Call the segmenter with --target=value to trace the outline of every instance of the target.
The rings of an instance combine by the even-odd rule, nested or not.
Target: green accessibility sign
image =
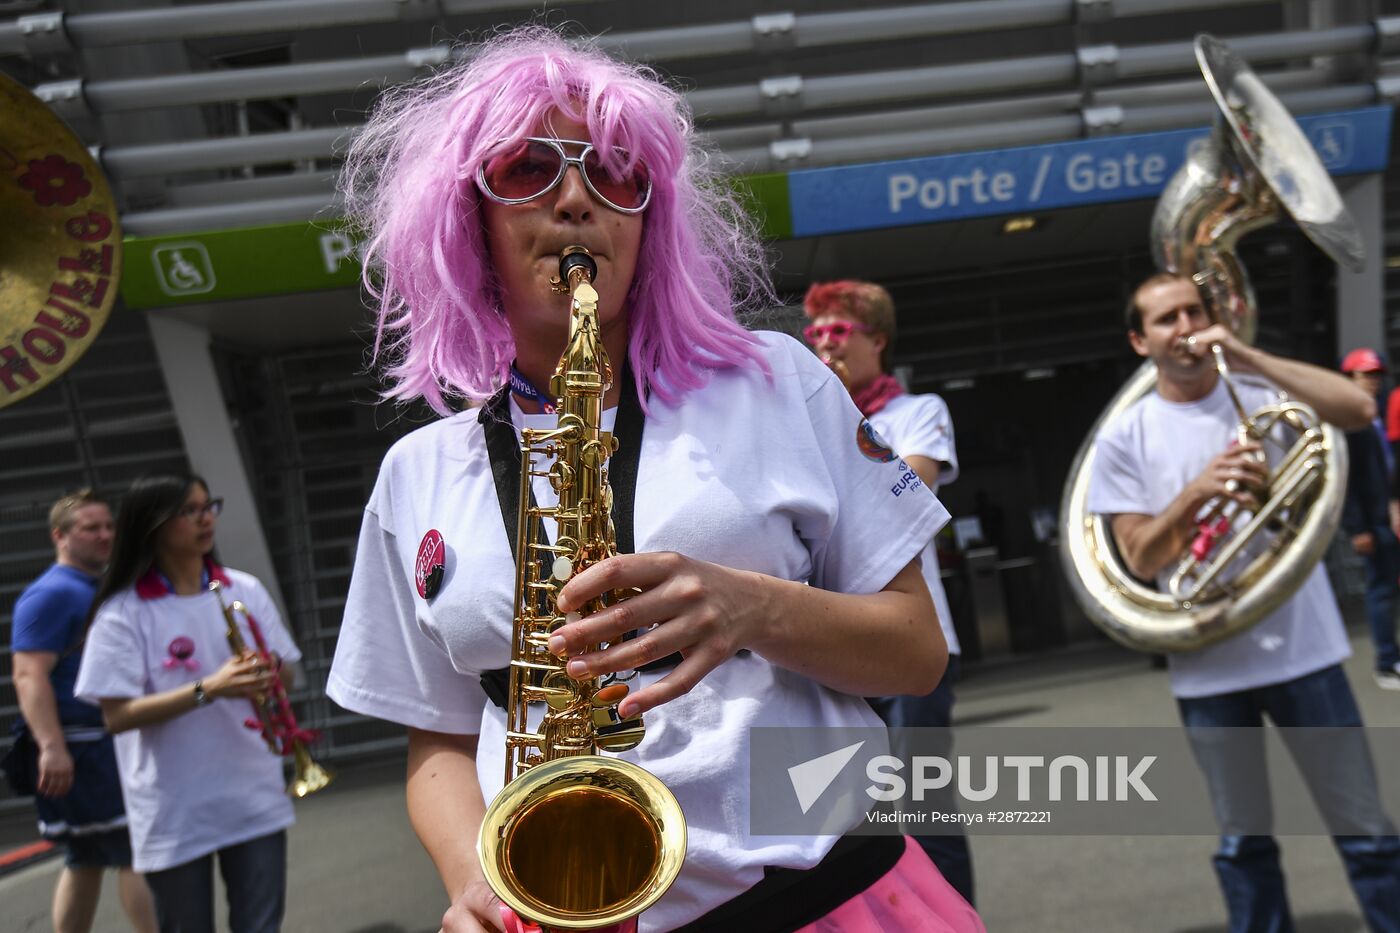
[[[126,238],[124,244],[126,259],[121,291],[126,308],[144,309],[348,287],[359,283],[361,271],[356,242],[344,229],[333,224],[295,223],[173,236]]]
[[[124,239],[125,269],[120,288],[126,308],[148,309],[350,287],[358,285],[362,270],[357,242],[343,225],[333,222],[293,223],[160,237],[131,237]],[[762,220],[764,236],[778,240],[792,235],[786,175],[774,174],[736,179],[742,202]]]

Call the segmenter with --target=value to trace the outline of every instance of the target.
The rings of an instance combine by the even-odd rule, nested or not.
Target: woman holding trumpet
[[[156,476],[136,480],[121,504],[111,565],[98,592],[76,688],[79,698],[101,705],[106,726],[116,737],[117,760],[130,823],[134,869],[145,874],[154,896],[162,933],[212,933],[214,927],[213,863],[216,855],[228,892],[230,929],[235,933],[266,933],[279,929],[285,901],[286,830],[295,817],[284,787],[282,763],[249,720],[251,704],[264,704],[279,677],[284,689],[292,684],[292,663],[301,657],[264,586],[251,575],[219,565],[213,558],[215,526],[222,504],[197,476]],[[225,601],[246,605],[241,630],[254,618],[270,651],[230,656]],[[252,631],[241,632],[248,646],[259,643]]]
[[[410,434],[388,453],[366,511],[328,694],[342,706],[409,727],[408,808],[451,901],[443,929],[476,933],[506,928],[474,846],[486,805],[502,787],[505,717],[490,692],[488,675],[510,661],[515,572],[502,494],[495,484],[487,434],[501,424],[518,450],[517,429],[558,421],[546,389],[567,341],[571,301],[550,288],[566,247],[585,246],[596,260],[597,320],[614,375],[602,401],[604,431],[633,404],[645,411],[644,430],[620,437],[617,458],[636,455],[635,491],[614,500],[614,515],[628,507],[636,544],[569,577],[557,599],[569,622],[552,631],[548,647],[578,680],[637,671],[618,716],[647,715],[647,735],[628,756],[666,784],[684,809],[689,841],[677,881],[639,920],[645,933],[678,929],[962,931],[982,926],[918,848],[890,836],[871,844],[838,835],[753,836],[749,831],[748,744],[753,726],[881,726],[863,695],[929,691],[943,669],[945,648],[916,557],[947,513],[921,484],[896,497],[901,465],[862,433],[862,418],[833,374],[790,337],[746,333],[735,321],[736,304],[771,300],[759,245],[731,192],[695,139],[684,100],[649,73],[537,29],[498,38],[423,86],[393,95],[372,116],[349,158],[350,213],[368,230],[370,285],[379,303],[381,348],[396,399],[424,398],[447,417]],[[576,610],[607,591],[637,588],[631,599],[580,619]],[[486,408],[451,415],[452,401],[489,398]],[[540,502],[552,503],[549,483],[534,483]]]

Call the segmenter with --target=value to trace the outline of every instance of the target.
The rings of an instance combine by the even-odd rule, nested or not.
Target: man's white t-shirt
[[[1234,441],[1238,416],[1222,379],[1203,399],[1188,403],[1169,402],[1153,391],[1099,431],[1087,503],[1088,511],[1105,515],[1133,513],[1155,516],[1163,512],[1184,487]],[[1351,654],[1342,619],[1324,569],[1320,563],[1293,597],[1260,622],[1233,637],[1200,650],[1168,655],[1173,694],[1189,699],[1233,692],[1291,680],[1340,662]],[[1235,379],[1242,406],[1250,412],[1279,400],[1279,390],[1260,382]],[[1158,585],[1164,592],[1175,563],[1159,574]],[[1264,447],[1272,463],[1281,454],[1278,443]]]
[[[951,484],[959,474],[951,416],[944,400],[936,394],[915,395],[903,394],[892,399],[879,411],[869,417],[870,423],[883,440],[903,457],[922,456],[940,463],[938,486]],[[948,600],[942,583],[936,545],[931,538],[921,555],[921,569],[935,604],[950,654],[960,654],[960,646],[952,620]]]
[[[223,698],[161,723],[129,730],[114,736],[119,771],[129,824],[135,871],[160,871],[290,826],[295,818],[285,787],[281,758],[271,752],[258,731],[244,725],[254,712],[248,699]],[[208,590],[192,596],[165,595],[148,599],[127,588],[104,602],[87,636],[74,694],[95,705],[103,698],[133,698],[183,688],[217,671],[231,656],[224,617],[217,597]],[[224,591],[225,602],[242,601],[253,615],[271,651],[290,663],[302,657],[284,626],[272,599],[256,577],[224,567],[229,582]],[[249,648],[256,645],[241,615],[240,626]]]
[[[947,520],[947,512],[902,461],[875,438],[839,381],[804,347],[784,335],[759,334],[774,380],[753,371],[720,371],[676,407],[652,398],[640,452],[634,516],[638,552],[673,551],[698,559],[848,593],[877,593],[923,549],[931,532]],[[478,674],[509,664],[515,572],[477,412],[469,411],[421,428],[398,442],[387,455],[366,512],[327,694],[348,709],[431,731],[479,735],[478,773],[486,801],[502,788],[504,764],[503,713],[485,698]],[[668,930],[702,915],[759,882],[766,866],[811,868],[834,844],[833,836],[749,836],[748,731],[757,726],[883,726],[863,698],[841,694],[745,650],[716,668],[688,694],[646,714],[646,738],[636,750],[620,755],[647,768],[673,790],[688,819],[688,852],[679,880],[641,920],[643,930]],[[414,584],[418,544],[434,528],[446,543],[446,567],[439,591],[429,601],[419,597]],[[515,426],[553,427],[557,416],[524,416],[511,404]],[[541,506],[557,501],[546,485],[534,486]],[[639,687],[665,675],[639,674]]]

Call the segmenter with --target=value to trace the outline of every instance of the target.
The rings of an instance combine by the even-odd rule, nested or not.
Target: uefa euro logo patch
[[[859,450],[866,458],[875,462],[890,462],[896,459],[896,454],[880,437],[868,420],[863,419],[858,426],[856,434],[856,441]]]

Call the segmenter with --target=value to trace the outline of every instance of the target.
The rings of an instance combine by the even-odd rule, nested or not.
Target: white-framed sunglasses
[[[477,183],[484,195],[497,202],[510,205],[526,203],[547,194],[561,183],[570,164],[577,166],[586,186],[593,196],[609,207],[622,213],[633,214],[642,212],[648,205],[652,188],[649,170],[640,159],[630,161],[624,151],[617,150],[617,163],[625,167],[625,173],[619,177],[609,171],[594,146],[586,141],[538,137],[528,137],[488,159],[478,168]],[[579,155],[569,156],[566,147],[580,147]]]

